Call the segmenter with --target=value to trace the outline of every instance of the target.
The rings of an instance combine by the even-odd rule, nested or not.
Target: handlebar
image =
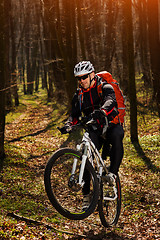
[[[93,129],[96,130],[97,130],[97,126],[96,128],[97,123],[96,120],[92,119],[94,118],[82,117],[77,124],[73,125],[68,125],[67,127],[67,125],[61,128],[57,127],[58,130],[63,134],[69,133],[78,127],[83,127],[84,129],[88,129],[91,125]]]

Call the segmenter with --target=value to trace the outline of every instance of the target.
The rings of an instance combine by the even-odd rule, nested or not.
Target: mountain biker
[[[97,84],[100,79],[95,73],[94,67],[90,61],[82,61],[75,65],[74,70],[74,77],[78,80],[79,84],[79,88],[74,95],[72,101],[72,109],[71,114],[68,121],[65,125],[62,131],[63,133],[67,133],[67,128],[77,123],[82,113],[86,116],[90,116],[96,121],[98,126],[96,130],[90,129],[89,134],[91,139],[95,145],[98,150],[100,150],[103,144],[102,159],[105,160],[107,155],[110,154],[110,165],[109,172],[107,176],[110,184],[113,185],[115,182],[116,176],[118,172],[123,156],[123,142],[124,132],[123,127],[120,123],[118,124],[110,123],[118,114],[117,104],[114,90],[112,86],[106,82],[103,82],[102,89],[102,97],[100,98],[97,91]],[[83,189],[83,207],[84,211],[89,205],[90,197],[90,175],[85,168],[84,177],[85,183]],[[107,130],[105,134],[105,141],[102,137],[102,132],[106,123],[106,117],[108,121],[108,126]]]

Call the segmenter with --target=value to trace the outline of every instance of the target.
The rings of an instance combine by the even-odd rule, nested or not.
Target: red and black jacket
[[[98,76],[96,76],[94,85],[92,86],[86,90],[82,88],[78,89],[77,90],[73,97],[72,102],[72,111],[69,120],[73,125],[77,123],[79,118],[82,114],[82,111],[85,116],[89,116],[95,109],[100,109],[104,111],[109,121],[113,121],[114,117],[118,115],[117,104],[114,90],[112,86],[106,82],[103,82],[102,89],[102,96],[100,97],[97,90],[98,82],[100,80]]]

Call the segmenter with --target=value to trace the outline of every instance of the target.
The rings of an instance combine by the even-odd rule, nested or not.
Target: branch
[[[6,215],[13,218],[14,218],[21,221],[24,221],[28,224],[42,225],[46,227],[47,229],[51,229],[58,232],[64,233],[70,235],[75,235],[75,233],[61,230],[62,229],[58,229],[49,224],[44,223],[40,221],[35,220],[25,217],[18,215],[12,212],[11,212]],[[87,238],[87,236],[85,235],[76,234],[76,236],[81,237]]]
[[[16,86],[20,86],[21,84],[22,83],[18,84],[16,84],[18,83],[14,84],[10,86],[3,89],[0,89],[0,92],[7,91],[7,90],[12,88]],[[28,85],[34,83],[34,81],[30,82],[25,83]],[[23,82],[22,84],[24,85]]]

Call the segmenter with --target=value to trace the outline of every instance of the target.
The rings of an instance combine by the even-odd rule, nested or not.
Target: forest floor
[[[138,121],[139,145],[133,145],[130,140],[129,129],[129,113],[127,113],[124,143],[125,151],[123,161],[120,168],[120,176],[122,187],[122,208],[120,218],[117,225],[111,228],[105,228],[102,226],[97,211],[84,220],[78,221],[71,221],[61,216],[51,205],[45,192],[43,178],[45,166],[51,153],[63,145],[69,144],[73,145],[76,137],[75,133],[71,136],[67,135],[63,136],[57,131],[57,126],[62,126],[64,121],[67,117],[66,108],[55,102],[49,103],[47,102],[45,90],[35,93],[31,96],[21,94],[19,107],[6,115],[5,146],[6,157],[3,163],[3,167],[0,173],[0,239],[18,239],[23,240],[33,239],[37,240],[42,239],[88,239],[92,240],[115,239],[113,240],[128,239],[160,239],[160,161],[159,152],[160,148],[159,121],[158,115],[154,112],[150,102],[150,97],[139,88],[138,95]]]

